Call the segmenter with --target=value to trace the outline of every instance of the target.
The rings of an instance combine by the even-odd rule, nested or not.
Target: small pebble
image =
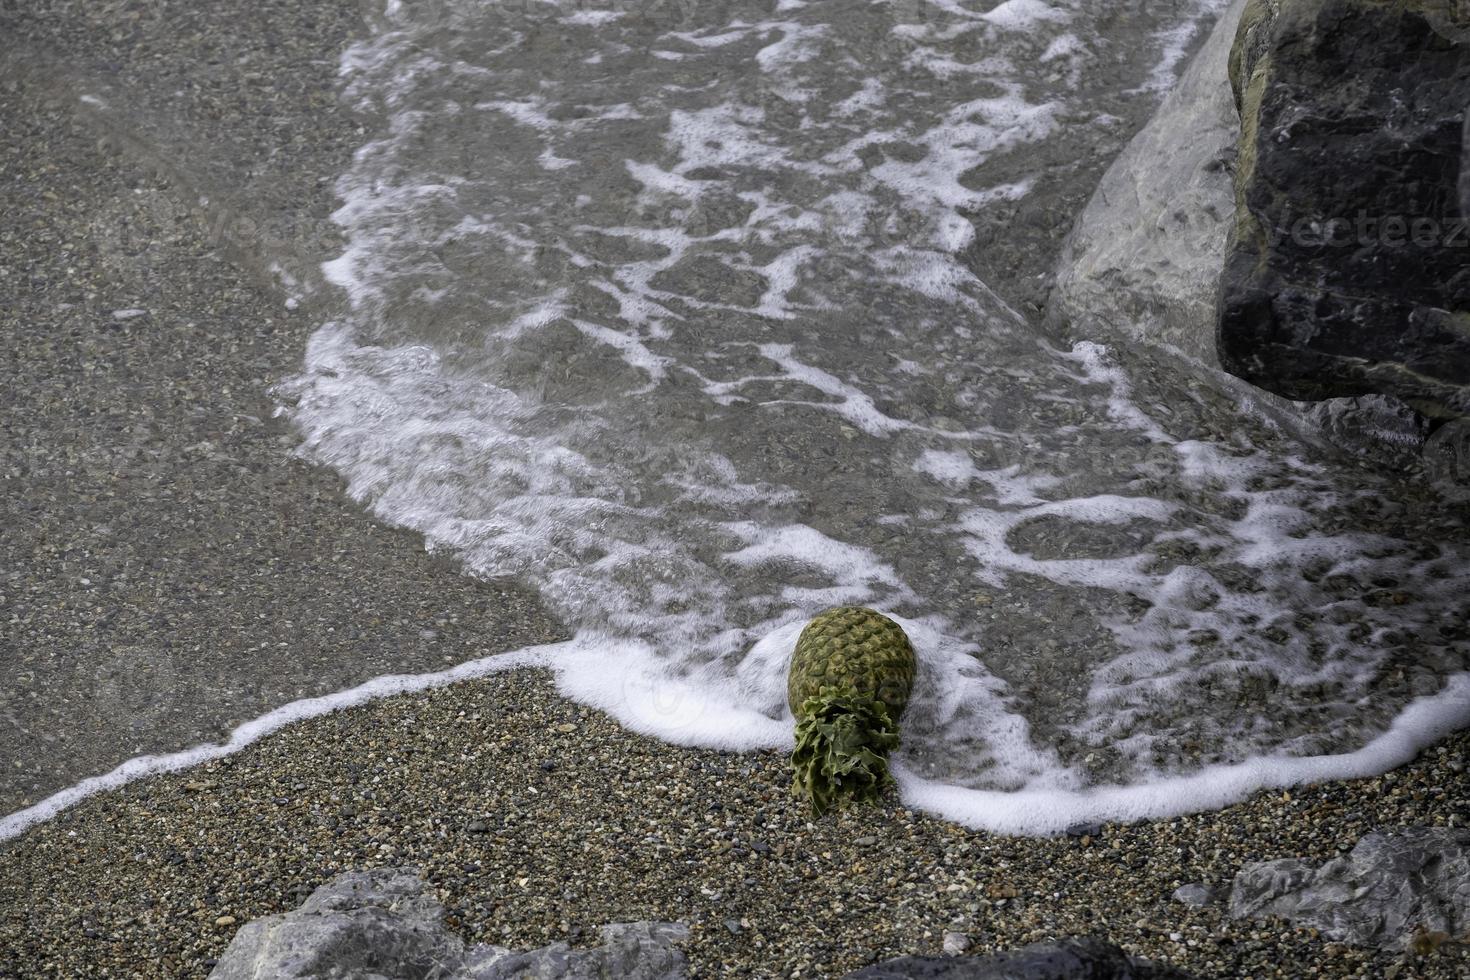
[[[1190,883],[1177,888],[1172,894],[1173,900],[1192,906],[1204,906],[1210,904],[1215,898],[1215,890],[1201,883]]]

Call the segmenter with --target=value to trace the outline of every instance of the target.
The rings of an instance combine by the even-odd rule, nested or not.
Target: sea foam
[[[856,602],[889,612],[913,637],[921,668],[896,764],[903,800],[967,824],[1013,833],[1053,833],[1072,823],[1154,817],[1222,805],[1263,787],[1382,771],[1467,719],[1470,648],[1464,618],[1470,550],[1461,524],[1398,479],[1328,458],[1202,391],[1198,379],[1139,369],[1098,344],[1056,347],[972,271],[977,223],[1037,191],[1037,177],[1014,163],[1066,142],[1073,126],[1111,127],[1131,99],[1148,99],[1212,8],[1121,14],[1137,43],[1127,83],[1100,34],[1111,13],[1094,5],[1013,1],[984,11],[949,2],[847,6],[792,4],[671,5],[665,17],[588,17],[573,4],[392,6],[342,59],[345,100],[384,121],[337,183],[346,249],[323,269],[351,309],[311,337],[302,371],[278,390],[306,458],[334,468],[378,519],[419,532],[478,576],[515,576],[535,587],[577,639],[421,679],[393,678],[275,712],[215,747],[134,762],[5,823],[11,833],[90,790],[237,749],[278,724],[365,698],[521,664],[551,668],[563,693],[671,743],[741,749],[790,745],[784,674],[800,626],[823,606]]]
[[[1068,138],[1068,125],[1113,126],[1125,100],[1152,97],[1218,4],[1131,23],[1140,44],[1133,83],[1104,92],[1088,79],[1117,70],[1096,52],[1098,13],[1087,6],[1016,0],[981,12],[959,3],[880,4],[836,14],[818,5],[740,5],[591,23],[570,8],[542,5],[577,56],[544,73],[528,13],[486,3],[457,6],[453,32],[406,9],[343,57],[347,99],[383,111],[386,122],[338,184],[347,249],[326,271],[352,300],[352,312],[313,337],[303,373],[280,389],[308,458],[336,468],[376,515],[460,556],[471,574],[517,576],[537,587],[580,637],[556,669],[563,691],[671,742],[735,747],[785,744],[784,663],[800,623],[826,604],[863,603],[887,610],[913,633],[924,668],[899,761],[905,798],[970,823],[1021,832],[1054,832],[1063,818],[1146,816],[1218,804],[1261,786],[1387,766],[1461,710],[1470,653],[1463,630],[1439,625],[1462,609],[1467,564],[1461,535],[1426,537],[1409,512],[1363,523],[1365,501],[1396,493],[1391,480],[1315,458],[1281,433],[1198,397],[1195,380],[1137,373],[1099,344],[1053,347],[969,268],[976,216],[1034,193],[1034,176],[985,163]]]

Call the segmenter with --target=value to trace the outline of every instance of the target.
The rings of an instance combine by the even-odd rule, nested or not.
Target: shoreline
[[[180,772],[228,758],[289,725],[339,711],[346,710],[401,693],[419,692],[522,667],[541,667],[545,654],[561,645],[553,644],[544,647],[513,651],[459,664],[445,671],[416,675],[389,675],[373,678],[353,688],[286,704],[242,724],[220,742],[204,743],[174,752],[132,757],[108,772],[85,778],[26,808],[0,816],[0,846],[97,795],[118,790],[138,780]]]
[[[645,919],[687,921],[692,976],[834,976],[890,955],[939,952],[944,932],[962,932],[976,954],[1063,935],[1093,935],[1202,977],[1404,975],[1453,978],[1470,963],[1470,950],[1446,946],[1424,957],[1345,946],[1278,922],[1229,921],[1222,905],[1186,906],[1169,897],[1183,883],[1225,888],[1243,864],[1280,857],[1329,858],[1372,829],[1420,825],[1465,826],[1457,801],[1470,797],[1463,730],[1384,777],[1265,792],[1222,810],[1142,824],[1108,825],[1085,837],[1015,838],[975,831],[886,802],[813,821],[790,795],[785,755],[776,751],[732,753],[674,747],[629,732],[605,715],[561,698],[543,670],[517,670],[387,698],[287,725],[236,754],[97,794],[0,846],[0,962],[19,975],[202,975],[246,921],[294,908],[311,889],[343,871],[396,866],[419,867],[448,911],[451,926],[472,941],[528,948],[561,938],[587,945],[603,922]]]
[[[977,790],[929,781],[899,760],[895,769],[900,804],[971,831],[1028,839],[1043,839],[1070,832],[1072,827],[1102,823],[1128,824],[1165,821],[1211,813],[1242,803],[1256,795],[1305,786],[1370,779],[1390,773],[1470,728],[1470,678],[1455,677],[1443,692],[1414,701],[1387,731],[1354,752],[1331,756],[1253,759],[1136,785],[1096,785],[1080,791],[1033,789],[1010,791]],[[0,846],[98,794],[117,791],[138,780],[184,771],[224,760],[290,726],[401,695],[412,695],[517,670],[545,671],[557,678],[558,696],[572,705],[606,714],[613,723],[638,736],[660,739],[660,732],[639,729],[648,720],[628,703],[598,706],[566,692],[566,679],[580,674],[571,658],[588,647],[574,639],[513,650],[458,663],[439,672],[379,675],[350,688],[290,702],[234,727],[224,738],[165,753],[133,756],[109,771],[80,780],[27,807],[0,815]],[[786,752],[790,747],[723,748],[701,740],[663,740],[673,747],[722,752]],[[1057,811],[1039,827],[1033,812],[1040,807]],[[986,818],[974,818],[979,798],[985,801]],[[1190,804],[1179,806],[1180,794],[1190,797]]]

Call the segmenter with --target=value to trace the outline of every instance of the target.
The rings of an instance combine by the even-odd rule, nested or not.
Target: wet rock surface
[[[848,974],[848,980],[919,980],[923,977],[950,980],[1187,980],[1187,974],[1131,957],[1117,947],[1096,939],[1086,937],[1033,944],[1019,950],[978,957],[901,957]]]
[[[1216,291],[1234,205],[1231,178],[1239,126],[1226,80],[1227,59],[1245,0],[1234,0],[1219,18],[1212,33],[1152,119],[1116,158],[1078,219],[1059,257],[1056,285],[1048,300],[1048,323],[1076,338],[1131,345],[1140,343],[1171,348],[1208,365],[1217,365],[1214,341]]]
[[[1470,830],[1443,828],[1410,828],[1394,832],[1369,833],[1349,853],[1322,864],[1300,859],[1286,859],[1250,864],[1236,877],[1229,904],[1231,917],[1277,916],[1313,928],[1334,939],[1355,944],[1413,949],[1432,948],[1446,942],[1470,942]]]
[[[1213,385],[1229,391],[1233,378],[1221,371],[1216,340],[1221,279],[1236,208],[1233,184],[1241,128],[1227,68],[1245,1],[1237,0],[1222,12],[1208,38],[1157,112],[1113,162],[1069,234],[1060,255],[1046,309],[1047,327],[1072,339],[1096,340],[1121,348],[1141,348],[1167,362],[1159,369],[1173,373],[1197,369]],[[1250,403],[1309,442],[1321,440],[1382,465],[1398,468],[1424,465],[1429,479],[1453,492],[1470,481],[1470,454],[1428,453],[1429,423],[1395,396],[1375,394],[1332,398],[1316,403],[1291,401],[1243,384],[1237,389]]]
[[[593,976],[614,980],[674,980],[685,976],[685,957],[674,945],[688,936],[687,928],[673,923],[618,923],[602,927],[602,946],[573,950],[564,941],[523,953],[487,944],[469,947],[445,925],[443,907],[413,870],[389,868],[345,874],[316,889],[297,911],[256,920],[241,929],[210,975],[213,980],[246,980],[257,977],[296,978],[331,976],[383,976],[445,980],[509,980],[533,977],[543,980]]]
[[[1270,391],[1301,401],[1379,392],[1397,396],[1431,417],[1470,413],[1470,246],[1459,196],[1465,111],[1470,98],[1470,46],[1462,13],[1446,0],[1389,5],[1358,0],[1258,0],[1245,10],[1231,59],[1231,79],[1243,126],[1235,177],[1236,215],[1221,285],[1217,348],[1224,368]]]

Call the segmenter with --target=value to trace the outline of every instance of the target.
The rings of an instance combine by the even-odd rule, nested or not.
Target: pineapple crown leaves
[[[851,688],[822,687],[817,695],[803,701],[796,726],[796,746],[791,758],[794,773],[793,794],[808,798],[817,817],[835,805],[846,802],[876,802],[887,787],[893,783],[885,755],[899,744],[897,725],[884,701],[863,695]]]

